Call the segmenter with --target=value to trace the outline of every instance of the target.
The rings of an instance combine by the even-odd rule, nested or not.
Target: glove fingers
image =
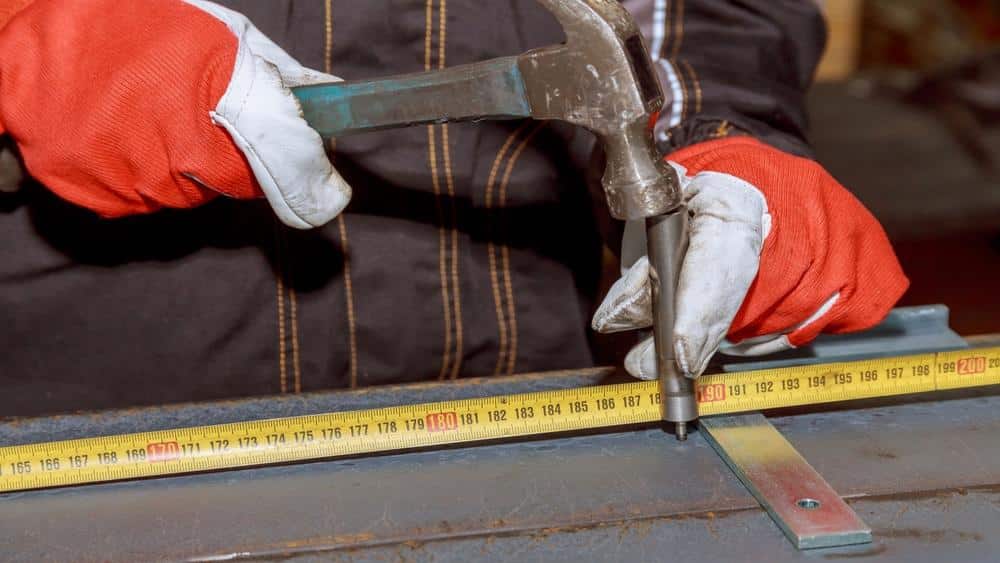
[[[825,316],[829,314],[840,299],[840,292],[833,295],[806,319],[790,329],[780,332],[766,334],[749,338],[736,343],[723,342],[719,350],[726,355],[747,357],[773,354],[796,348],[796,346],[810,341],[818,335],[823,324],[818,324]]]
[[[613,333],[649,327],[652,323],[652,298],[650,280],[650,267],[648,258],[642,255],[612,287],[593,316],[591,328],[601,333]]]
[[[632,348],[625,358],[624,366],[627,372],[634,377],[644,380],[654,380],[658,378],[654,340],[653,336],[649,336]]]
[[[751,185],[730,175],[707,172],[696,176],[689,185],[688,209],[691,213],[689,248],[682,267],[677,295],[677,314],[674,345],[680,368],[689,377],[699,377],[723,340],[758,272],[760,254],[770,227],[770,218],[763,195]]]

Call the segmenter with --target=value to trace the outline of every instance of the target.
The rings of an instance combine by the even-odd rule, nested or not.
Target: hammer
[[[664,420],[675,423],[677,439],[686,439],[687,423],[698,418],[693,382],[681,374],[673,350],[674,301],[681,261],[686,250],[686,218],[677,176],[655,148],[651,129],[663,105],[663,95],[638,25],[617,0],[537,0],[561,23],[567,39],[563,44],[539,48],[522,54],[432,71],[385,78],[305,86],[294,89],[308,123],[325,138],[430,123],[528,118],[565,121],[591,130],[603,146],[607,161],[602,183],[611,215],[618,220],[645,219],[651,271],[655,346]]]

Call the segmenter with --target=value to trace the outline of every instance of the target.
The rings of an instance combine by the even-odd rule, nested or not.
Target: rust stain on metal
[[[654,520],[648,519],[646,520],[639,520],[627,521],[619,529],[618,540],[620,544],[625,542],[626,538],[626,534],[630,535],[632,540],[641,540],[647,537],[653,528]]]
[[[902,492],[886,494],[874,496],[858,497],[846,500],[850,503],[855,501],[876,502],[884,502],[907,501],[938,499],[945,500],[957,494],[963,496],[967,495],[970,491],[991,494],[1000,494],[1000,484],[986,485],[956,488],[940,489],[925,491]]]
[[[597,519],[587,523],[533,528],[529,523],[517,523],[502,519],[485,522],[487,529],[477,529],[473,522],[463,525],[443,520],[427,527],[415,527],[391,537],[380,536],[372,532],[315,537],[245,548],[240,551],[258,555],[283,556],[307,553],[339,552],[349,554],[377,545],[396,546],[403,558],[403,553],[426,548],[428,544],[456,539],[477,539],[483,542],[483,551],[502,538],[521,536],[535,544],[544,543],[554,536],[617,527],[619,543],[645,538],[657,525],[666,522],[703,521],[713,539],[720,537],[721,520],[751,512],[761,512],[758,506],[750,507],[663,515],[627,516],[621,509],[616,513],[613,505],[606,505],[582,517]],[[982,534],[942,529],[899,528],[890,527],[874,530],[877,537],[913,540],[936,544],[980,542],[984,540]],[[944,502],[957,495],[965,496],[972,492],[1000,495],[1000,484],[986,486],[914,492],[856,498],[851,500],[877,503],[934,500]],[[823,554],[826,559],[840,559],[869,557],[887,551],[885,545],[881,544],[866,550]]]
[[[269,546],[272,550],[288,549],[293,550],[312,547],[318,544],[331,543],[339,545],[367,543],[378,539],[375,534],[368,532],[336,535],[322,538],[311,538],[287,541]]]
[[[978,533],[963,532],[958,530],[936,529],[908,528],[892,528],[888,529],[877,529],[872,532],[882,537],[921,540],[931,543],[942,543],[953,544],[957,542],[979,542],[984,540],[983,536]]]
[[[881,459],[896,459],[899,457],[896,453],[883,449],[863,448],[860,453],[865,456],[870,457]]]
[[[410,529],[399,538],[379,537],[371,533],[348,534],[313,538],[271,545],[252,551],[276,553],[338,551],[349,552],[374,545],[396,545],[413,549],[425,547],[426,543],[453,538],[479,538],[488,546],[501,538],[521,535],[528,537],[534,543],[541,543],[558,534],[568,534],[612,527],[620,528],[619,541],[647,535],[657,523],[702,520],[713,537],[718,537],[719,530],[716,524],[722,520],[749,512],[761,512],[758,506],[721,510],[661,515],[627,516],[609,504],[591,513],[577,517],[593,521],[579,524],[533,528],[524,522],[519,529],[517,523],[502,519],[493,520],[485,524],[492,529],[478,530],[442,520],[433,526]],[[991,494],[1000,494],[1000,484],[986,486],[901,493],[857,498],[848,500],[880,503],[934,499],[945,501],[955,495],[968,495],[970,491]],[[950,530],[929,530],[891,527],[875,530],[876,536],[924,540],[930,543],[983,541],[982,535]],[[829,559],[863,557],[878,554],[885,550],[884,546],[878,546],[864,552],[832,553],[823,556]],[[639,507],[640,513],[653,507]]]
[[[710,511],[711,512],[707,512],[705,516],[706,528],[708,532],[713,539],[718,540],[719,538],[719,534],[714,524],[715,518],[715,513]]]
[[[402,543],[401,545],[406,547],[412,550],[417,550],[422,549],[426,545],[425,541],[414,540],[410,540]]]

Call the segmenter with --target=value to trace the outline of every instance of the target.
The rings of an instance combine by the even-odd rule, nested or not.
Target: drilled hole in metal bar
[[[809,498],[803,498],[796,501],[797,506],[803,509],[809,510],[813,510],[818,508],[821,506],[821,502],[817,500]]]

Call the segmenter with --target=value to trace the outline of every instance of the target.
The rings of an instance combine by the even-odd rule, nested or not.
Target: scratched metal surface
[[[852,500],[851,505],[872,525],[875,539],[871,545],[800,552],[792,547],[764,513],[758,510],[740,510],[639,520],[622,524],[566,529],[547,529],[516,536],[494,536],[388,545],[361,550],[347,550],[329,553],[302,553],[289,557],[287,561],[383,562],[440,563],[475,561],[488,562],[579,562],[583,552],[587,561],[761,562],[776,563],[811,561],[862,561],[914,563],[969,562],[995,562],[1000,549],[1000,538],[996,533],[997,508],[1000,504],[1000,489],[984,488]]]
[[[629,555],[646,560],[676,553],[690,560],[777,560],[808,556],[796,554],[700,435],[682,444],[654,428],[638,428],[608,433],[422,452],[0,496],[0,559],[17,561],[62,560],[127,561],[136,560],[334,558],[354,557],[364,560],[555,560],[578,559],[617,560]],[[875,543],[900,560],[920,560],[927,539],[969,547],[950,560],[980,560],[972,547],[995,547],[997,517],[985,518],[994,486],[1000,485],[1000,392],[988,389],[936,397],[934,402],[902,403],[894,398],[862,410],[828,410],[771,418],[791,442],[838,491],[849,497],[873,497],[871,514],[856,506],[870,525],[892,531]],[[55,437],[236,420],[249,415],[261,417],[597,383],[611,374],[602,370],[474,382],[449,388],[432,385],[358,393],[199,405],[10,422],[0,425],[0,443],[18,443]],[[931,490],[955,499],[951,521],[932,500],[905,500]],[[955,336],[945,326],[937,343],[952,347]],[[707,537],[718,545],[695,558]],[[963,497],[961,490],[982,488]],[[865,556],[838,552],[829,556]],[[899,512],[898,523],[885,525]]]
[[[0,498],[0,542],[9,560],[136,560],[252,557],[264,559],[324,555],[379,546],[370,557],[423,545],[441,559],[503,558],[501,545],[516,546],[528,557],[567,558],[600,543],[604,559],[618,559],[612,547],[650,555],[668,546],[660,541],[690,527],[705,534],[710,520],[729,552],[792,557],[785,539],[699,435],[682,445],[655,428],[624,432],[437,451],[11,495]],[[919,551],[927,537],[953,538],[980,537],[974,544],[998,547],[997,499],[993,489],[964,498],[960,491],[1000,485],[1000,395],[939,402],[791,416],[774,420],[791,442],[845,497],[897,498],[901,504],[877,500],[855,506],[871,526],[884,529],[912,495],[939,490],[960,507],[953,525],[932,505],[913,511],[895,529],[928,531],[929,537],[909,532],[877,538],[876,546],[892,544],[902,560]],[[703,538],[696,534],[670,549],[691,551]],[[980,506],[964,505],[989,495],[993,513]],[[706,552],[705,560],[721,560],[723,552]],[[639,534],[647,526],[657,532]]]

